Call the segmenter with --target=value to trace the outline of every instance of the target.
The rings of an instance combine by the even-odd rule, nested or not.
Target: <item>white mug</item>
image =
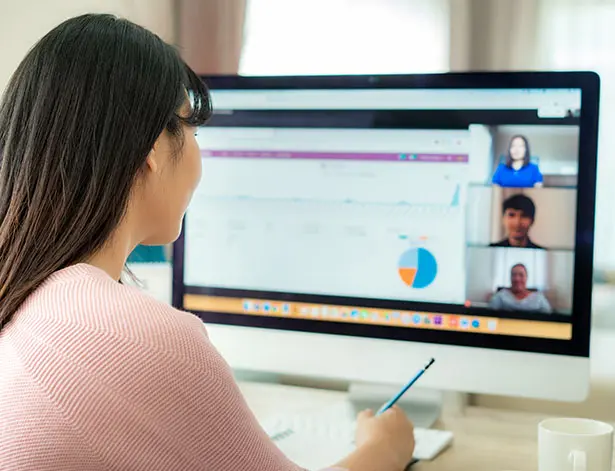
[[[612,471],[613,439],[613,427],[605,423],[587,419],[565,418],[554,418],[545,420],[539,424],[538,450],[539,458],[539,471]]]

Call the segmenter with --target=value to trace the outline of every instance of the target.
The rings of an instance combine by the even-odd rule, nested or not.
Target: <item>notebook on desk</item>
[[[353,447],[349,446],[347,442],[341,440],[337,441],[324,438],[312,435],[302,434],[282,434],[277,437],[272,437],[277,445],[283,453],[295,463],[303,468],[310,470],[314,470],[323,469],[338,462],[353,451]],[[413,459],[405,469],[409,470],[411,466],[418,462],[418,459]]]
[[[281,451],[298,465],[306,469],[312,470],[323,469],[336,463],[354,451],[354,425],[350,418],[355,416],[355,412],[349,402],[341,401],[321,410],[315,410],[307,414],[286,415],[278,417],[271,417],[261,425]],[[406,469],[410,468],[419,459],[414,459]]]
[[[318,436],[303,434],[292,434],[281,437],[274,441],[283,453],[294,462],[303,468],[310,470],[314,470],[323,469],[338,462],[353,451],[353,448],[343,441],[334,441]]]

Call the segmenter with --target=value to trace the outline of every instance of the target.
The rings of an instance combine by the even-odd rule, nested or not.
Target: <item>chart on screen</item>
[[[401,279],[407,286],[416,289],[424,289],[431,285],[435,280],[437,276],[438,266],[435,256],[428,250],[419,246],[418,248],[410,248],[401,255],[398,265],[398,272]]]

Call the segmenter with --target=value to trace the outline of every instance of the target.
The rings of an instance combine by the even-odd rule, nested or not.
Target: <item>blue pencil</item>
[[[416,382],[435,361],[432,357],[429,362],[402,388],[399,392],[379,409],[376,415],[380,415],[381,414],[393,406]]]

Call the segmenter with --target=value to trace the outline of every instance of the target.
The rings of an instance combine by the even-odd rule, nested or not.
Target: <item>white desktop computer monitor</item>
[[[424,388],[572,401],[584,399],[588,391],[599,78],[593,73],[480,73],[402,76],[294,77],[204,77],[212,92],[214,113],[209,125],[198,131],[204,175],[188,209],[182,234],[174,248],[174,306],[196,313],[207,323],[211,339],[233,368],[395,386],[405,383],[430,356],[437,362],[419,382]]]

